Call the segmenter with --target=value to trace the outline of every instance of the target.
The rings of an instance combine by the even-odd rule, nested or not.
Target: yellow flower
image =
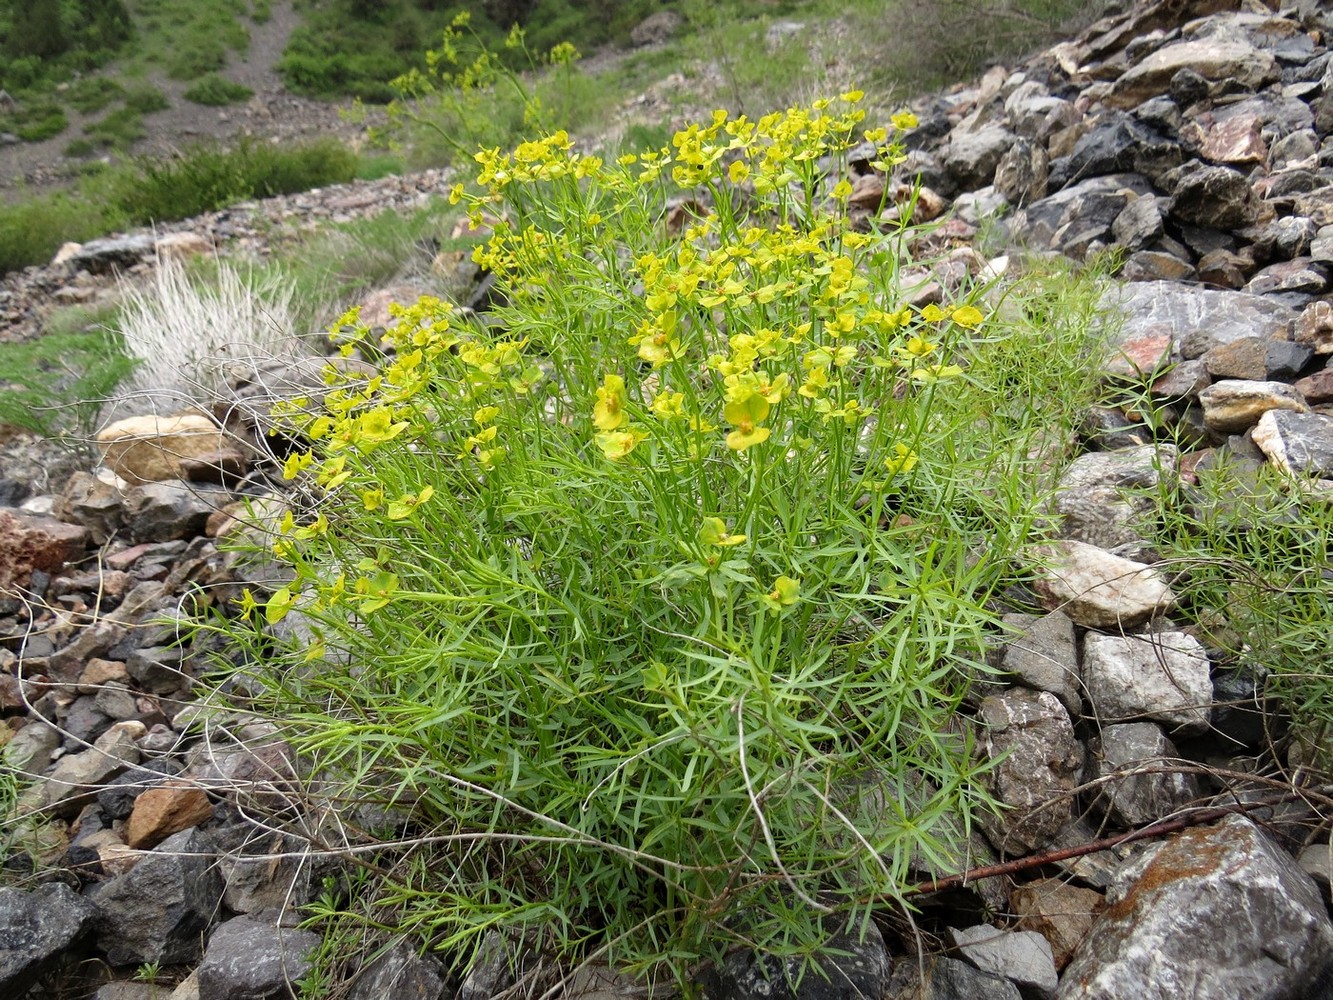
[[[683,417],[684,392],[665,392],[658,395],[652,403],[652,410],[654,414],[664,419]]]
[[[245,588],[240,597],[233,599],[232,603],[238,606],[241,615],[248,617],[259,605],[253,594],[249,588]]]
[[[900,131],[905,131],[913,129],[917,127],[919,123],[916,115],[909,111],[905,110],[891,116],[891,121],[894,127]]]
[[[779,612],[796,604],[800,598],[800,581],[786,576],[782,575],[777,578],[771,591],[761,596],[763,601],[770,611]]]
[[[306,450],[306,452],[294,452],[287,458],[283,468],[283,475],[284,479],[290,480],[295,478],[314,461],[314,454]]]
[[[727,547],[738,545],[746,541],[747,536],[742,533],[729,533],[723,520],[717,517],[706,517],[702,521],[698,536],[700,542],[706,546]]]
[[[641,441],[647,438],[647,432],[641,429],[631,428],[624,431],[608,431],[596,434],[595,439],[605,458],[611,461],[617,461],[629,455]]]
[[[474,412],[473,417],[474,421],[478,424],[484,426],[494,420],[500,414],[500,408],[496,406],[486,406],[478,409]]]
[[[969,329],[976,329],[984,320],[984,316],[978,309],[970,305],[965,305],[954,310],[952,318],[955,323]]]
[[[961,374],[963,370],[959,365],[942,365],[936,364],[914,370],[911,376],[913,380],[927,384],[955,377]]]
[[[920,310],[920,316],[925,322],[937,323],[947,318],[947,314],[934,303],[930,303]]]
[[[912,449],[901,443],[896,443],[894,447],[894,454],[884,460],[885,467],[894,476],[909,472],[915,467],[918,461],[918,456]]]
[[[384,504],[385,497],[382,489],[375,488],[366,490],[361,495],[361,499],[363,507],[367,512],[374,511]]]
[[[741,184],[749,175],[749,167],[747,163],[742,160],[736,160],[729,165],[728,176],[732,184]]]
[[[767,440],[771,433],[770,428],[760,426],[770,413],[771,405],[763,396],[756,393],[743,400],[726,403],[723,413],[724,419],[735,428],[726,435],[726,445],[733,450],[742,451]]]
[[[626,399],[623,377],[615,374],[608,374],[604,377],[602,386],[597,389],[597,401],[593,409],[593,423],[598,430],[605,432],[614,431],[628,423],[630,415],[625,411]]]
[[[406,519],[416,507],[428,501],[434,494],[434,487],[428,484],[415,494],[404,494],[399,500],[389,502],[387,509],[387,519],[394,521]]]
[[[915,358],[924,358],[936,350],[938,345],[934,344],[919,336],[914,336],[909,338],[905,346],[905,352]]]
[[[280,622],[292,609],[299,599],[299,595],[292,592],[290,588],[283,587],[273,593],[265,605],[265,620],[271,625]]]

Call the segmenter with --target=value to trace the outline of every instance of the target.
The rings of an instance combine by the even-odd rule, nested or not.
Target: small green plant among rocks
[[[299,447],[283,472],[310,500],[285,514],[273,551],[291,566],[293,582],[270,593],[246,591],[223,630],[254,649],[253,705],[278,713],[321,789],[378,835],[407,844],[363,893],[324,901],[315,916],[414,932],[464,965],[486,931],[499,931],[569,963],[590,958],[687,980],[699,961],[738,946],[807,955],[835,928],[863,929],[874,907],[898,897],[916,866],[961,866],[970,816],[991,807],[961,712],[968,679],[983,666],[991,596],[1011,579],[1007,554],[1031,535],[1043,476],[1033,441],[1052,415],[1033,378],[1066,375],[1057,406],[1076,406],[1088,382],[1058,360],[1087,346],[1087,326],[1075,326],[1045,365],[987,362],[1031,353],[1040,338],[1060,344],[1065,316],[1038,331],[1015,303],[1003,321],[971,296],[915,308],[902,300],[899,269],[922,233],[851,227],[843,159],[853,145],[870,140],[887,168],[912,117],[867,130],[856,92],[753,120],[720,111],[659,147],[609,161],[578,151],[563,132],[477,156],[476,188],[452,193],[492,235],[475,259],[496,275],[505,305],[480,323],[437,298],[405,305],[382,337],[347,312],[332,331],[343,352],[376,360],[377,375],[350,381],[330,366],[327,393],[290,402],[278,415]],[[279,623],[303,638],[276,650],[268,630]],[[1039,401],[1024,414],[1008,403],[1031,393]]]
[[[229,80],[217,73],[209,73],[196,81],[183,92],[183,97],[191,102],[207,106],[224,106],[249,100],[253,95],[253,89]]]

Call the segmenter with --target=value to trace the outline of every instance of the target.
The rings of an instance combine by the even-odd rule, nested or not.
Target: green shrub
[[[124,88],[114,80],[100,76],[91,76],[81,79],[69,87],[63,96],[68,103],[81,113],[90,114],[101,110],[124,95]]]
[[[222,41],[214,37],[195,35],[179,46],[171,49],[165,54],[164,65],[168,77],[174,80],[190,81],[224,68],[227,60],[227,50]]]
[[[17,110],[0,116],[0,131],[9,131],[15,133],[20,139],[30,142],[37,142],[52,138],[65,130],[68,126],[68,119],[59,105],[49,100],[35,99],[26,102]]]
[[[66,145],[65,152],[66,157],[79,158],[87,157],[95,154],[98,150],[98,145],[94,142],[88,139],[76,139],[71,141]]]
[[[49,261],[61,244],[71,240],[80,241],[108,230],[101,228],[102,213],[97,202],[66,194],[57,194],[32,198],[12,204],[0,204],[0,273]]]
[[[254,94],[252,89],[229,80],[215,73],[211,73],[202,77],[184,91],[183,95],[186,100],[206,106],[223,106],[248,100]]]
[[[170,108],[170,103],[162,92],[156,88],[149,85],[142,85],[128,90],[124,98],[124,107],[141,114],[146,114]]]
[[[102,120],[85,126],[84,133],[92,139],[103,145],[125,150],[147,134],[140,113],[132,108],[122,107],[109,112]]]
[[[574,151],[564,132],[480,157],[479,195],[454,192],[477,216],[503,202],[508,220],[476,254],[508,304],[480,323],[429,297],[405,309],[382,342],[350,312],[334,325],[344,350],[381,358],[381,379],[335,383],[318,411],[297,400],[280,415],[312,449],[291,454],[284,471],[314,500],[285,517],[274,546],[296,579],[269,595],[246,593],[223,631],[252,648],[244,688],[282,719],[324,799],[409,809],[412,820],[370,832],[421,838],[407,856],[344,905],[326,897],[313,912],[416,932],[463,964],[480,935],[495,929],[571,963],[592,955],[642,972],[663,964],[680,979],[735,944],[801,955],[823,943],[831,922],[861,930],[878,900],[898,897],[915,864],[962,867],[970,815],[989,806],[961,711],[969,677],[983,669],[992,595],[1009,580],[1008,553],[1030,537],[1047,476],[1033,440],[1091,391],[1086,308],[1057,311],[1058,294],[1035,291],[993,320],[969,301],[914,310],[901,302],[897,275],[918,233],[850,230],[839,158],[861,133],[851,95],[753,123],[719,116],[677,134],[671,147],[610,163]],[[666,200],[681,190],[707,191],[710,208],[668,232]],[[276,647],[265,627],[291,616],[301,641]],[[1053,371],[1063,378],[1054,404],[1039,397]],[[1030,419],[1008,401],[1037,397]]]

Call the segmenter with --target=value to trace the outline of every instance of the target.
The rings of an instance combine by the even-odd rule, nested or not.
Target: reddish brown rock
[[[1215,124],[1206,132],[1200,153],[1204,159],[1221,164],[1263,163],[1269,151],[1260,134],[1262,123],[1258,115],[1242,115]]]
[[[1103,904],[1102,893],[1069,884],[1062,879],[1050,878],[1024,884],[1011,892],[1010,903],[1015,913],[1020,917],[1017,928],[1038,932],[1049,942],[1057,969],[1064,967],[1091,927]]]
[[[85,548],[89,540],[89,531],[85,528],[11,508],[0,508],[0,595],[26,587],[34,570],[50,573],[56,572]]]
[[[151,849],[171,835],[198,825],[212,817],[213,807],[206,794],[199,788],[188,783],[172,781],[146,790],[137,797],[128,823],[127,840],[129,847],[137,849]]]
[[[1333,369],[1326,369],[1301,379],[1294,383],[1294,388],[1302,394],[1307,402],[1312,405],[1318,405],[1333,402]]]

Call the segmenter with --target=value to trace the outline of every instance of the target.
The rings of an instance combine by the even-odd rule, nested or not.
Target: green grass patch
[[[66,318],[65,325],[78,325],[78,331],[54,329],[34,340],[20,343],[0,343],[0,421],[49,437],[67,433],[87,438],[95,426],[99,411],[121,383],[133,371],[134,364],[121,348],[118,336],[99,322],[102,317],[81,312]]]
[[[183,97],[191,102],[207,106],[224,106],[248,100],[254,93],[252,89],[229,80],[215,73],[210,73],[200,78],[183,92]]]
[[[69,126],[68,118],[58,103],[46,99],[24,99],[17,110],[0,115],[0,131],[12,132],[24,141],[37,142],[52,138],[63,132]]]
[[[0,207],[0,272],[46,262],[63,241],[81,241],[128,226],[185,218],[242,200],[296,192],[353,179],[359,162],[355,154],[332,140],[288,148],[248,141],[228,151],[208,146],[193,147],[172,160],[141,159],[125,167],[101,169],[82,179],[76,189]]]
[[[120,149],[126,149],[147,134],[140,113],[130,107],[122,107],[112,111],[98,121],[85,126],[84,133],[91,140],[102,146]]]
[[[102,110],[118,99],[124,97],[124,88],[116,81],[104,76],[89,76],[76,81],[62,95],[63,99],[78,111],[85,114],[91,114]]]
[[[123,101],[124,107],[142,114],[146,114],[167,109],[171,104],[161,90],[150,85],[142,84],[127,89]]]

